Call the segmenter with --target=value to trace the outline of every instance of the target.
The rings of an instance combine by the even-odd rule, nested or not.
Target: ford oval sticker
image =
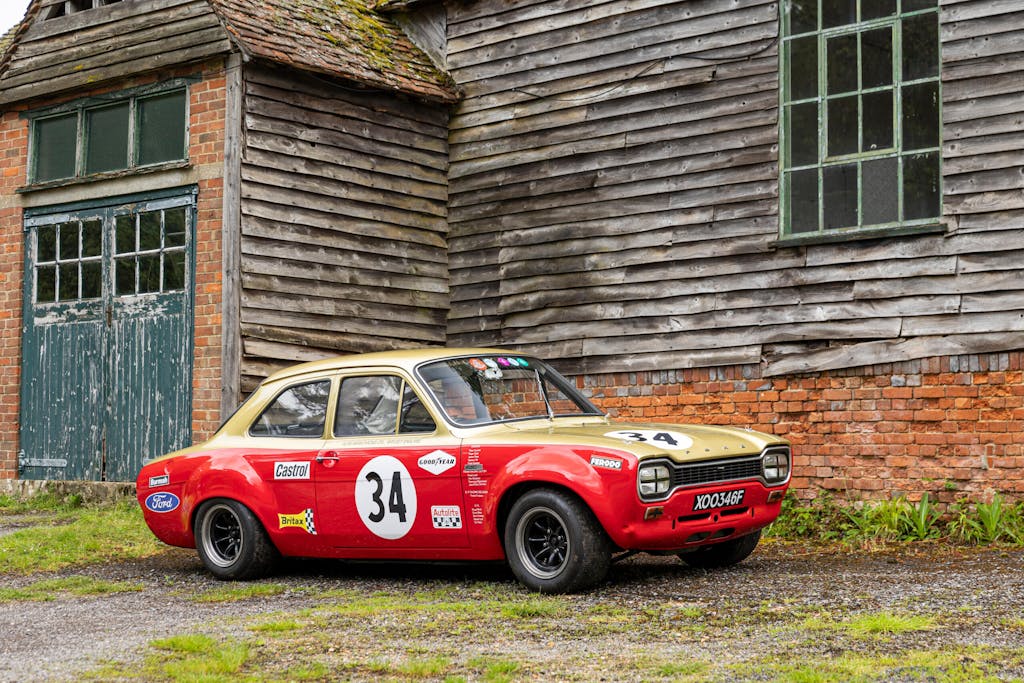
[[[167,492],[153,492],[145,500],[145,507],[151,511],[158,513],[165,513],[170,512],[178,508],[180,504],[180,499],[175,494]]]

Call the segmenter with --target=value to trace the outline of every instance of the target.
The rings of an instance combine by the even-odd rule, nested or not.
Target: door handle
[[[324,453],[318,453],[315,459],[317,463],[321,463],[328,462],[334,463],[340,460],[340,456],[337,452],[333,451],[328,451]]]

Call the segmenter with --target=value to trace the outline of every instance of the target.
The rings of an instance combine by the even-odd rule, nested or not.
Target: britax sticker
[[[310,477],[310,462],[274,462],[274,480],[308,480]]]
[[[431,515],[433,528],[438,529],[462,529],[461,514],[461,509],[457,506],[431,506]]]
[[[169,475],[165,474],[165,475],[150,477],[148,481],[149,487],[152,488],[169,485]]]
[[[419,467],[435,475],[439,475],[455,466],[457,461],[455,456],[444,451],[436,450],[420,457],[417,462]]]
[[[168,492],[156,492],[150,494],[145,500],[145,507],[149,510],[156,513],[166,513],[171,512],[179,507],[180,503],[180,499],[175,494]]]
[[[595,467],[617,470],[622,470],[622,461],[619,459],[594,455],[590,457],[590,464]]]
[[[314,521],[314,513],[312,509],[306,509],[301,512],[293,514],[278,514],[279,520],[279,529],[292,528],[299,528],[303,529],[313,536],[317,534]]]

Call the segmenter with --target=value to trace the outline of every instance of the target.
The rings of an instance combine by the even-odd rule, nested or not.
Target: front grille
[[[756,478],[760,478],[762,474],[761,457],[757,456],[752,458],[734,458],[687,464],[671,463],[672,475],[671,488],[683,487]]]

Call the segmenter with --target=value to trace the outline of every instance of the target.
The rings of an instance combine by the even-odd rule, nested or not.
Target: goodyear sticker
[[[304,511],[293,514],[278,514],[279,520],[279,529],[292,528],[301,528],[306,530],[309,534],[316,535],[316,531],[314,521],[314,514],[312,509],[305,509]]]
[[[462,529],[461,514],[460,506],[431,506],[431,515],[433,528],[438,529]]]

